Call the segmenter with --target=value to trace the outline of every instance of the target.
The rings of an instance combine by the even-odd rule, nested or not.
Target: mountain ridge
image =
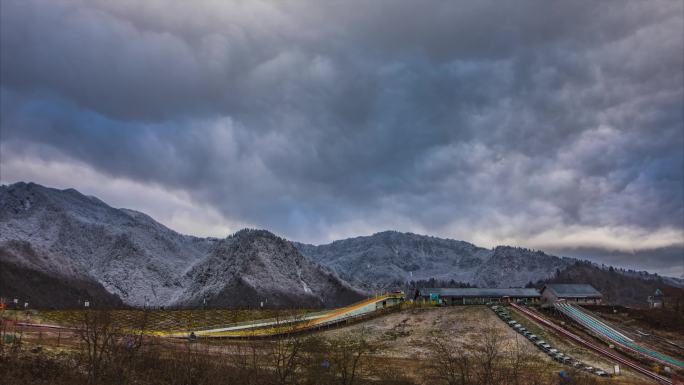
[[[543,252],[508,246],[498,246],[492,249],[486,249],[464,241],[410,233],[404,233],[388,230],[369,235],[345,239],[318,246],[296,242],[292,242],[303,254],[328,267],[346,280],[370,290],[386,288],[398,282],[433,279],[446,281],[453,280],[480,286],[499,287],[522,286],[529,282],[551,277],[557,269],[563,269],[570,265],[573,259],[553,256]],[[386,266],[385,270],[379,271],[380,266]]]
[[[270,306],[330,306],[362,298],[362,294],[319,266],[307,261],[293,248],[286,253],[280,253],[284,243],[268,231],[240,231],[224,239],[195,237],[178,233],[157,222],[146,214],[127,209],[116,209],[96,198],[86,196],[73,189],[58,190],[31,183],[20,182],[9,186],[0,186],[0,249],[9,250],[12,242],[25,242],[32,249],[19,249],[1,254],[3,265],[11,263],[26,270],[52,275],[60,281],[84,281],[96,287],[100,286],[130,306],[180,306],[210,302],[219,303],[223,306],[254,306],[259,305],[231,295],[221,287],[243,280],[243,286],[253,291],[268,293],[282,300],[272,300]],[[216,269],[216,250],[220,244],[242,238],[249,237],[253,243],[243,243],[243,256],[256,256],[260,259],[252,264],[241,264],[233,257],[233,265],[246,271],[225,269],[215,279],[211,290],[196,290],[194,271]],[[271,266],[279,256],[286,259],[278,262],[282,271],[289,265],[300,267],[301,280],[294,275],[280,275],[279,288],[267,287],[272,281],[258,275],[259,268],[277,271]]]
[[[520,287],[530,283],[552,279],[575,264],[579,259],[553,256],[542,251],[500,245],[490,250],[465,241],[387,230],[370,235],[344,239],[318,246],[287,240],[266,230],[243,229],[224,238],[198,237],[177,233],[140,211],[113,208],[98,198],[84,195],[74,189],[58,190],[32,183],[19,182],[0,186],[0,262],[14,272],[6,280],[24,291],[31,291],[16,278],[33,272],[45,278],[42,292],[74,285],[71,296],[90,296],[108,304],[123,303],[133,306],[225,306],[229,307],[286,306],[330,307],[350,303],[370,292],[404,287],[407,282],[432,280],[460,282],[482,287]],[[663,281],[661,277],[649,273],[622,272],[644,280]],[[19,290],[6,285],[0,287],[1,295]],[[678,280],[669,277],[667,284],[676,285]]]

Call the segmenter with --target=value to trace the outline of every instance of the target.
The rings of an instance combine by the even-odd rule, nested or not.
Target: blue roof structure
[[[419,290],[422,296],[428,296],[431,294],[436,294],[442,297],[507,297],[530,298],[540,297],[540,293],[535,288],[423,288]]]

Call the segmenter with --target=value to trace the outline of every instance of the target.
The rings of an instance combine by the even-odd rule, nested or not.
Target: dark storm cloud
[[[549,250],[559,255],[573,257],[583,259],[587,259],[608,265],[639,271],[645,270],[656,271],[664,276],[680,277],[684,276],[684,248],[673,246],[653,249],[635,250],[628,251],[620,250],[610,250],[599,248],[577,248],[571,249]]]
[[[415,2],[298,2],[68,1],[8,0],[2,2],[1,47],[3,157],[67,158],[90,165],[101,173],[188,192],[195,200],[210,204],[230,218],[268,228],[302,240],[326,240],[337,235],[394,227],[476,240],[526,240],[549,231],[586,233],[599,228],[592,247],[609,239],[633,250],[635,235],[649,245],[684,242],[683,142],[683,11],[681,2],[548,2],[432,2],[418,7]]]

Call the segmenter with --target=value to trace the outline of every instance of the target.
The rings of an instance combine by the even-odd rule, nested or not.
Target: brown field
[[[326,337],[341,337],[350,332],[365,331],[371,341],[382,344],[383,348],[383,355],[400,358],[411,358],[415,357],[426,358],[430,353],[429,349],[431,340],[447,338],[454,343],[464,345],[477,345],[481,339],[483,331],[494,331],[501,337],[504,349],[512,349],[517,344],[533,353],[535,358],[548,363],[552,367],[562,368],[558,364],[534,348],[533,344],[499,320],[491,310],[484,306],[468,306],[466,307],[432,307],[409,309],[348,327],[329,330],[320,334]]]
[[[97,366],[90,360],[85,335],[74,331],[34,328],[17,328],[5,324],[2,337],[0,367],[7,384],[185,384],[345,384],[482,384],[513,385],[558,383],[558,372],[571,372],[572,380],[567,384],[649,384],[643,377],[627,372],[619,378],[604,379],[572,371],[551,359],[500,320],[491,310],[483,306],[462,307],[415,307],[377,317],[357,324],[301,335],[286,339],[249,341],[215,340],[190,341],[155,337],[142,337],[137,341],[130,331],[120,332],[138,324],[141,311],[127,310],[107,313],[113,337],[105,359]],[[210,327],[246,320],[279,316],[283,312],[220,310],[158,310],[150,318],[146,330],[183,330],[188,325]],[[605,360],[542,331],[530,323],[528,328],[570,354],[607,370],[613,366]],[[84,313],[50,311],[32,313],[31,321],[76,326]],[[469,375],[463,382],[448,382],[449,373],[457,373],[461,364],[466,365]],[[4,318],[19,319],[27,314],[6,312]],[[91,330],[105,330],[104,323],[94,324]],[[138,342],[130,349],[131,339]],[[6,338],[7,334],[14,336],[11,342]]]

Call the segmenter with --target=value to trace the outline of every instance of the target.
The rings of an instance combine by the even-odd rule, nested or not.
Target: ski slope
[[[393,294],[387,294],[370,298],[345,307],[325,311],[278,319],[271,319],[257,320],[228,325],[224,327],[192,331],[196,336],[202,338],[235,338],[273,336],[317,328],[334,324],[358,317],[367,315],[400,304],[403,300],[403,295]],[[175,338],[188,338],[188,333],[176,333],[165,336]]]
[[[663,364],[670,365],[684,369],[684,361],[678,360],[648,348],[642,346],[638,344],[632,339],[584,311],[568,303],[559,302],[555,305],[556,309],[578,323],[591,330],[597,334],[619,345]]]

